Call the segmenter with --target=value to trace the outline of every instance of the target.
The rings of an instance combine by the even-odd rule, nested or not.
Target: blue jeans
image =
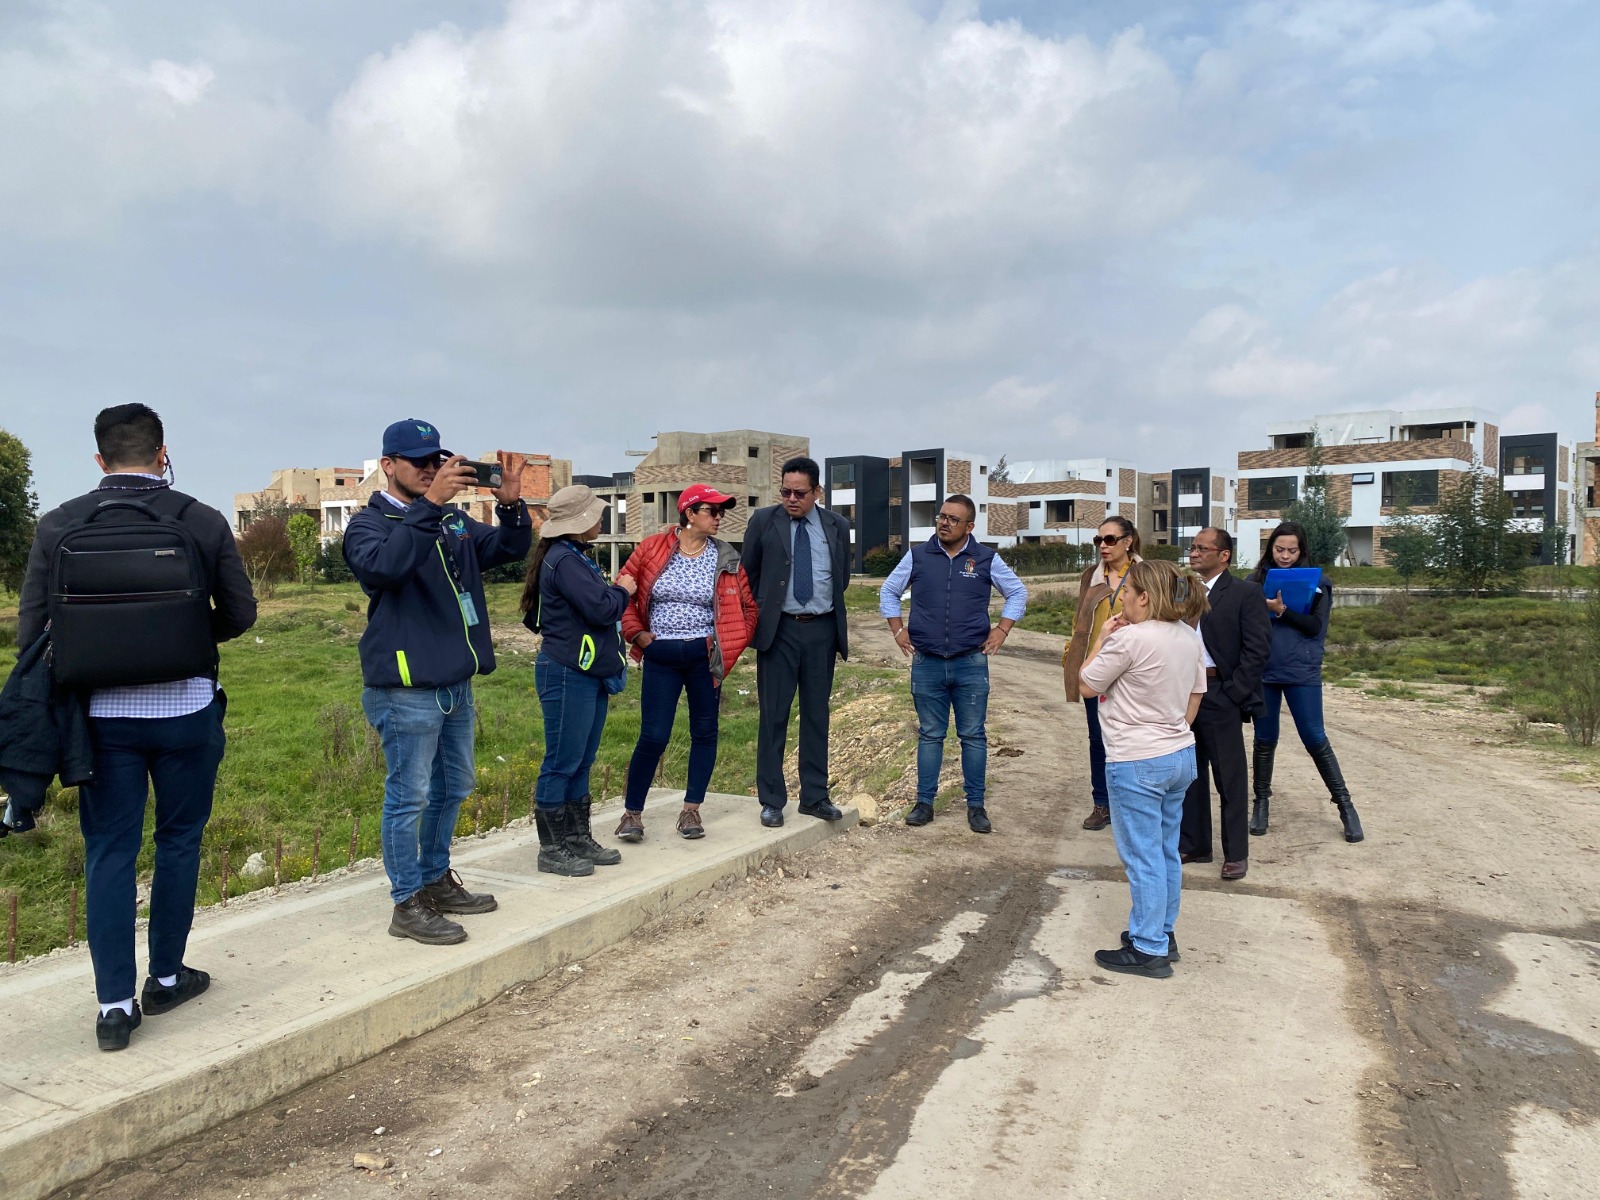
[[[987,743],[985,727],[987,703],[990,689],[988,657],[979,650],[949,659],[916,653],[911,669],[911,689],[919,724],[917,756],[917,803],[933,804],[936,795],[952,708],[960,744],[964,790],[968,806],[981,808],[985,802]]]
[[[78,813],[85,846],[87,933],[99,1002],[108,1004],[133,998],[136,992],[135,930],[137,865],[143,841],[145,811],[151,784],[155,793],[154,859],[149,906],[149,975],[156,977],[174,976],[182,966],[194,910],[204,829],[211,813],[217,771],[224,754],[226,698],[219,692],[211,704],[194,714],[165,718],[90,718],[90,731],[94,748],[94,782],[80,788]]]
[[[472,685],[469,681],[445,688],[363,688],[362,705],[370,724],[380,736],[387,767],[381,829],[383,859],[394,903],[399,905],[450,870],[450,848],[461,803],[475,788],[474,738],[475,714]]]
[[[1328,741],[1323,720],[1322,688],[1320,684],[1303,686],[1285,686],[1264,684],[1264,710],[1255,717],[1255,741],[1276,743],[1279,739],[1280,719],[1280,699],[1286,702],[1302,743],[1310,751]]]
[[[718,690],[712,678],[707,640],[701,639],[653,639],[643,651],[640,736],[628,768],[625,803],[629,810],[642,813],[652,777],[670,740],[680,694],[688,692],[690,747],[684,803],[695,804],[703,802],[715,766],[718,738]]]
[[[1099,699],[1095,696],[1082,700],[1086,714],[1090,746],[1091,780],[1093,803],[1097,807],[1108,807],[1110,802],[1107,782],[1106,755],[1098,712]]]
[[[1184,796],[1197,774],[1195,751],[1192,746],[1156,758],[1107,764],[1107,777],[1112,799],[1111,817],[1114,840],[1128,878],[1132,901],[1128,928],[1134,947],[1143,953],[1164,956],[1178,915],[1182,876],[1178,844]]]
[[[564,665],[540,653],[535,663],[535,680],[544,718],[545,752],[535,790],[537,807],[551,811],[590,795],[590,772],[597,754],[608,711],[608,697],[604,681]]]

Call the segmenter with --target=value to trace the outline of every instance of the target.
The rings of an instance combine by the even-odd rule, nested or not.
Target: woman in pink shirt
[[[1139,561],[1129,569],[1122,613],[1107,622],[1084,662],[1078,680],[1084,697],[1100,696],[1099,713],[1105,743],[1113,836],[1130,885],[1132,908],[1121,948],[1096,952],[1095,959],[1105,969],[1160,978],[1170,977],[1178,953],[1173,930],[1179,909],[1181,876],[1178,841],[1184,793],[1196,776],[1195,743],[1190,727],[1207,687],[1201,645],[1192,626],[1207,609],[1206,589],[1198,576],[1167,561]]]

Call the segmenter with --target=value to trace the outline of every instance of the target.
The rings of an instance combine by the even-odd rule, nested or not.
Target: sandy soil
[[[918,831],[891,820],[696,901],[657,926],[554,977],[530,982],[454,1024],[156,1156],[116,1166],[64,1194],[113,1198],[374,1196],[794,1197],[864,1195],[905,1146],[919,1109],[950,1065],[975,1051],[968,1032],[1007,995],[1001,985],[1062,893],[1051,879],[1118,880],[1110,836],[1077,828],[1087,805],[1087,753],[1080,711],[1061,702],[1058,639],[1019,632],[993,666],[989,805],[997,833],[979,838],[954,814]],[[1328,689],[1328,723],[1370,835],[1348,847],[1308,759],[1287,739],[1280,751],[1272,832],[1253,841],[1250,878],[1225,886],[1211,868],[1190,867],[1186,888],[1295,901],[1344,983],[1341,1004],[1365,1063],[1355,1109],[1365,1156],[1358,1169],[1376,1195],[1445,1197],[1535,1195],[1529,1180],[1570,1178],[1554,1161],[1595,1168],[1600,1089],[1592,1011],[1568,1004],[1559,1021],[1516,999],[1516,980],[1545,945],[1561,948],[1574,980],[1600,958],[1600,835],[1596,792],[1558,756],[1509,738],[1504,716]],[[913,973],[926,979],[883,1012],[880,1031],[820,1078],[795,1068],[809,1044],[858,998]],[[942,962],[925,951],[958,913],[982,923]],[[876,620],[852,633],[866,658],[896,659]],[[377,1172],[353,1168],[357,1152],[391,1162]]]

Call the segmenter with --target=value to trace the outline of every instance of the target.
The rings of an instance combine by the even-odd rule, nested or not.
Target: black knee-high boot
[[[1352,843],[1363,841],[1364,835],[1357,812],[1353,804],[1339,764],[1330,742],[1326,741],[1309,752],[1325,785],[1330,793],[1330,799],[1337,807],[1344,831],[1345,841]]]
[[[1253,743],[1252,768],[1253,802],[1249,833],[1258,836],[1267,833],[1269,821],[1269,804],[1272,793],[1272,778],[1275,750],[1278,743],[1257,738]]]

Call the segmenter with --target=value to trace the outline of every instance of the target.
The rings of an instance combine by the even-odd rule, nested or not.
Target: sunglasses
[[[801,500],[812,494],[813,488],[802,489],[780,488],[779,491],[782,498],[787,499]]]
[[[403,460],[419,470],[431,467],[436,469],[442,465],[444,457],[441,453],[421,458],[400,456]]]
[[[723,506],[711,504],[698,504],[690,507],[689,512],[694,513],[703,513],[720,519],[724,514],[725,510]]]
[[[1103,536],[1097,535],[1092,539],[1094,547],[1109,546],[1114,546],[1120,541],[1131,538],[1132,534],[1120,534],[1118,535],[1109,535]]]

